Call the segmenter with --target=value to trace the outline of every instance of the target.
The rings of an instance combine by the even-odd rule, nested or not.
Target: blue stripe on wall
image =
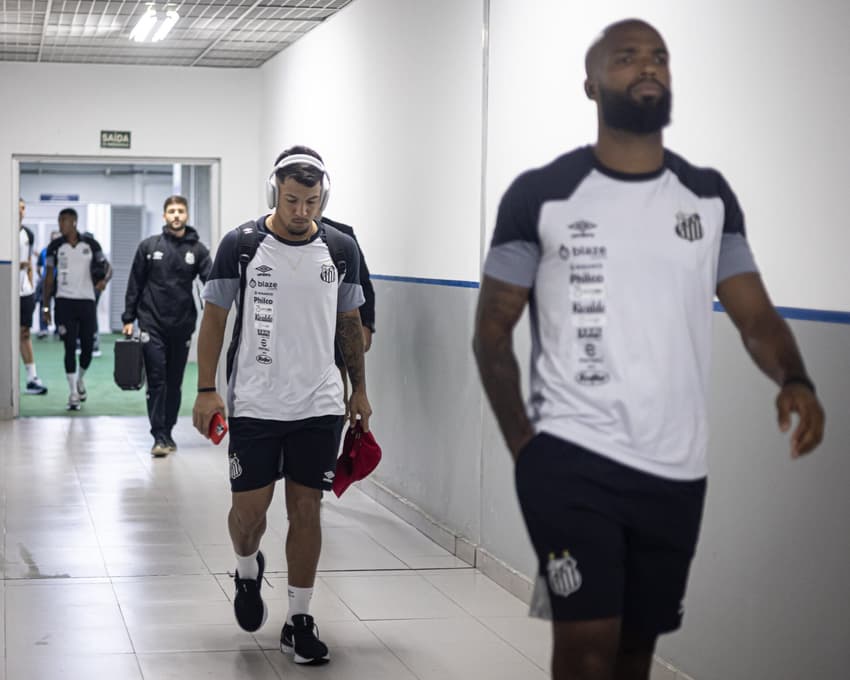
[[[11,265],[12,263],[12,261],[8,260],[0,260],[0,265]]]
[[[850,312],[844,312],[788,307],[777,307],[777,311],[786,319],[802,320],[850,325]],[[469,281],[412,277],[372,274],[371,278],[375,280],[431,285],[476,289],[480,287],[479,281]],[[726,312],[719,302],[714,301],[714,310],[718,312]]]
[[[449,286],[450,287],[471,288],[476,289],[480,287],[479,282],[455,280],[422,278],[400,276],[382,275],[370,274],[370,279],[378,280],[419,284]]]
[[[777,311],[786,319],[791,319],[850,325],[850,312],[843,312],[790,307],[776,307]],[[715,311],[722,312],[726,311],[719,302],[715,301],[714,306]]]

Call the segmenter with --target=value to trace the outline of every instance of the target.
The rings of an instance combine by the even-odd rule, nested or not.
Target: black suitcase
[[[119,388],[123,390],[138,390],[143,387],[145,380],[145,375],[143,361],[142,342],[137,338],[117,340],[114,346],[114,379]]]

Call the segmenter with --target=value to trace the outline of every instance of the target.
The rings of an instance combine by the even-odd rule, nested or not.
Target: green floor
[[[117,387],[113,379],[114,358],[113,347],[120,334],[101,334],[100,341],[102,356],[93,358],[85,377],[88,398],[78,413],[65,411],[69,390],[64,368],[64,347],[59,338],[51,335],[43,339],[37,339],[33,332],[33,347],[38,375],[48,388],[47,395],[29,395],[25,393],[26,373],[21,364],[20,399],[20,413],[21,417],[34,416],[107,416],[146,415],[145,390],[133,391],[124,391]],[[197,363],[187,363],[183,381],[183,399],[179,415],[191,415],[197,379]]]

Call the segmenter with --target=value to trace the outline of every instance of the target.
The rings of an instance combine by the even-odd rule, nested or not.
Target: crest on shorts
[[[235,453],[230,455],[229,463],[230,465],[230,477],[232,480],[237,478],[241,476],[243,471],[239,460],[237,455]]]
[[[570,554],[567,550],[563,550],[562,557],[556,557],[554,553],[550,553],[547,568],[547,577],[550,588],[553,593],[561,597],[566,597],[579,590],[582,584],[582,577],[577,566],[577,562]]]

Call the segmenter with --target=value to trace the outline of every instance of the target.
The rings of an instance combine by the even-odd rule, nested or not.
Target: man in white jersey
[[[42,311],[45,321],[49,326],[51,316],[49,302],[55,284],[55,312],[57,329],[64,344],[64,364],[69,387],[69,397],[66,410],[78,411],[87,397],[84,378],[85,373],[91,363],[96,319],[95,290],[103,291],[111,274],[111,269],[97,240],[90,234],[80,234],[77,229],[78,215],[74,209],[67,208],[60,211],[58,219],[61,236],[49,243],[46,258],[46,278],[43,292]],[[81,349],[78,373],[76,363],[76,346],[78,338]]]
[[[284,477],[289,528],[286,542],[289,612],[281,633],[281,651],[294,654],[295,663],[319,665],[329,661],[328,647],[320,641],[309,607],[321,547],[320,506],[322,491],[331,489],[335,470],[339,424],[345,412],[342,381],[334,362],[334,344],[339,346],[353,388],[349,406],[351,423],[359,419],[367,432],[371,410],[365,389],[364,344],[359,308],[365,302],[359,281],[358,249],[354,240],[319,220],[328,197],[329,179],[319,154],[299,145],[280,154],[267,181],[266,192],[271,212],[230,232],[221,242],[203,293],[205,304],[198,345],[198,393],[192,421],[204,436],[214,415],[226,412],[214,384],[229,308],[237,302],[237,315],[228,360],[229,455],[232,502],[228,525],[236,556],[234,610],[239,626],[253,633],[265,622],[267,610],[260,593],[266,561],[259,547],[276,481]]]
[[[540,564],[532,614],[553,618],[552,676],[556,680],[647,680],[657,636],[680,627],[687,575],[696,544],[705,491],[708,393],[713,297],[716,292],[757,365],[780,386],[777,405],[780,430],[789,430],[792,412],[800,416],[790,440],[794,458],[813,450],[822,439],[824,415],[792,335],[768,298],[746,241],[743,216],[733,192],[718,171],[696,168],[663,147],[661,130],[669,123],[671,100],[667,49],[658,31],[642,21],[630,20],[611,25],[587,52],[585,94],[598,105],[597,145],[581,148],[517,177],[502,199],[479,296],[474,347],[483,385],[514,460],[518,498]],[[531,386],[527,411],[522,403],[510,337],[527,302],[530,306],[532,337]]]
[[[24,200],[19,198],[19,254],[20,268],[19,281],[20,303],[20,352],[27,375],[26,394],[45,395],[48,390],[37,376],[31,334],[32,317],[35,310],[36,299],[33,278],[32,257],[33,253],[34,235],[23,223],[26,205]]]

